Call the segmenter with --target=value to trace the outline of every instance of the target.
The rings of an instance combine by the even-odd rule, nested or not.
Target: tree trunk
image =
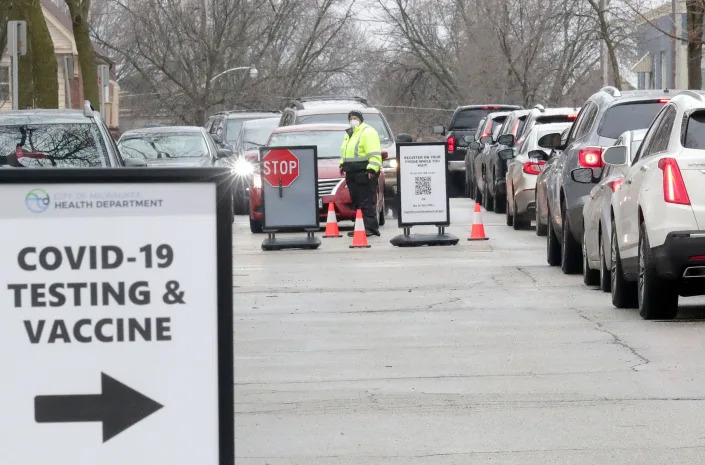
[[[32,82],[33,103],[36,108],[54,109],[58,108],[58,67],[53,43],[42,10],[40,0],[31,0],[26,2],[29,40],[31,47],[31,60],[33,83]]]
[[[687,31],[687,36],[688,42],[687,47],[688,69],[688,88],[698,90],[702,89],[702,73],[701,69],[702,55],[702,47],[703,25],[704,9],[701,0],[686,0]]]
[[[84,99],[90,101],[94,108],[99,108],[100,101],[99,96],[97,69],[95,54],[92,43],[90,39],[90,32],[89,25],[87,21],[90,4],[90,0],[66,0],[72,20],[73,31],[77,49],[83,83],[83,87]]]

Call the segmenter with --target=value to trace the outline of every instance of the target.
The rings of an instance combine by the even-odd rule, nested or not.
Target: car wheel
[[[646,320],[659,319],[674,319],[677,313],[678,305],[678,296],[676,283],[661,278],[657,272],[644,223],[640,226],[639,249],[639,268],[638,293],[638,307],[642,318]]]
[[[508,226],[513,226],[515,222],[515,218],[513,214],[511,212],[510,214],[510,209],[508,203],[508,199],[509,198],[505,199],[505,204],[506,224]]]
[[[536,214],[535,212],[536,231],[536,235],[539,236],[546,236],[547,232],[547,225],[542,224],[540,220],[540,214],[538,200],[536,196],[535,199],[535,206]]]
[[[262,223],[250,218],[250,228],[251,232],[256,234],[263,233],[263,227]]]
[[[594,286],[600,283],[600,271],[590,269],[589,265],[588,256],[586,248],[586,238],[584,233],[582,248],[582,254],[583,280],[585,285],[590,286]]]
[[[611,279],[611,295],[613,305],[618,308],[634,308],[638,306],[637,297],[637,288],[636,283],[625,280],[620,258],[617,241],[615,221],[612,221],[611,246],[610,245],[611,265],[610,271]]]
[[[386,222],[386,202],[383,198],[382,202],[382,206],[378,214],[378,220],[379,226],[383,226]]]
[[[604,244],[602,238],[603,236],[600,232],[599,245],[600,268],[599,272],[600,274],[599,278],[600,282],[599,284],[600,288],[603,292],[610,292],[611,288],[611,281],[610,270],[607,266],[606,261],[606,256],[604,252]]]
[[[505,213],[506,209],[506,194],[504,199],[503,200],[499,194],[499,190],[497,188],[497,194],[493,199],[494,211],[497,213]]]
[[[575,239],[570,228],[569,220],[567,221],[565,204],[562,205],[562,238],[561,245],[561,268],[564,274],[576,274],[581,271],[582,261],[582,251],[580,246]]]
[[[549,210],[547,229],[547,261],[550,266],[557,266],[561,264],[561,248],[551,220],[551,215]]]
[[[465,177],[464,175],[465,180],[464,189],[464,193],[465,197],[471,198],[471,186],[466,172]]]
[[[470,177],[466,175],[466,188],[468,193],[468,197],[472,199],[475,198],[475,193],[476,193],[474,184],[472,181],[471,177]]]
[[[491,212],[495,211],[494,210],[494,198],[490,195],[489,190],[489,189],[486,182],[485,185],[483,195],[483,205],[486,211]]]
[[[474,199],[476,203],[479,203],[484,206],[483,203],[482,193],[480,192],[479,187],[475,185],[474,190],[475,188],[475,192]]]

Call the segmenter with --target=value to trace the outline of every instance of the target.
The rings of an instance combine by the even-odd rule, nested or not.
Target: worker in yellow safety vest
[[[349,190],[354,208],[362,210],[367,236],[375,235],[380,236],[375,202],[378,185],[378,180],[382,163],[381,145],[378,133],[372,126],[365,124],[361,111],[353,110],[347,115],[350,127],[346,132],[341,148],[342,154],[340,165],[341,175],[345,176],[347,185]],[[352,231],[347,235],[352,236]]]

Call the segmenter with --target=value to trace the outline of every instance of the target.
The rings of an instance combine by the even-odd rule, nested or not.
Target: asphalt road
[[[705,300],[682,299],[679,319],[671,322],[643,322],[635,310],[614,310],[606,293],[583,286],[581,276],[565,276],[545,263],[545,242],[532,231],[516,232],[504,225],[504,216],[483,213],[489,242],[466,242],[472,220],[472,200],[451,199],[452,233],[462,237],[458,247],[398,249],[388,243],[399,231],[394,220],[382,229],[382,238],[370,238],[371,250],[349,250],[349,238],[327,239],[318,251],[261,252],[262,235],[251,235],[244,217],[236,218],[234,241],[236,464],[241,465],[273,465],[561,464],[632,463],[636,464],[705,463]]]

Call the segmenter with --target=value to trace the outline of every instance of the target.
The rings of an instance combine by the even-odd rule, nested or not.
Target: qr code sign
[[[419,177],[418,175],[415,179],[415,195],[431,195],[432,193],[431,176],[423,177]]]

